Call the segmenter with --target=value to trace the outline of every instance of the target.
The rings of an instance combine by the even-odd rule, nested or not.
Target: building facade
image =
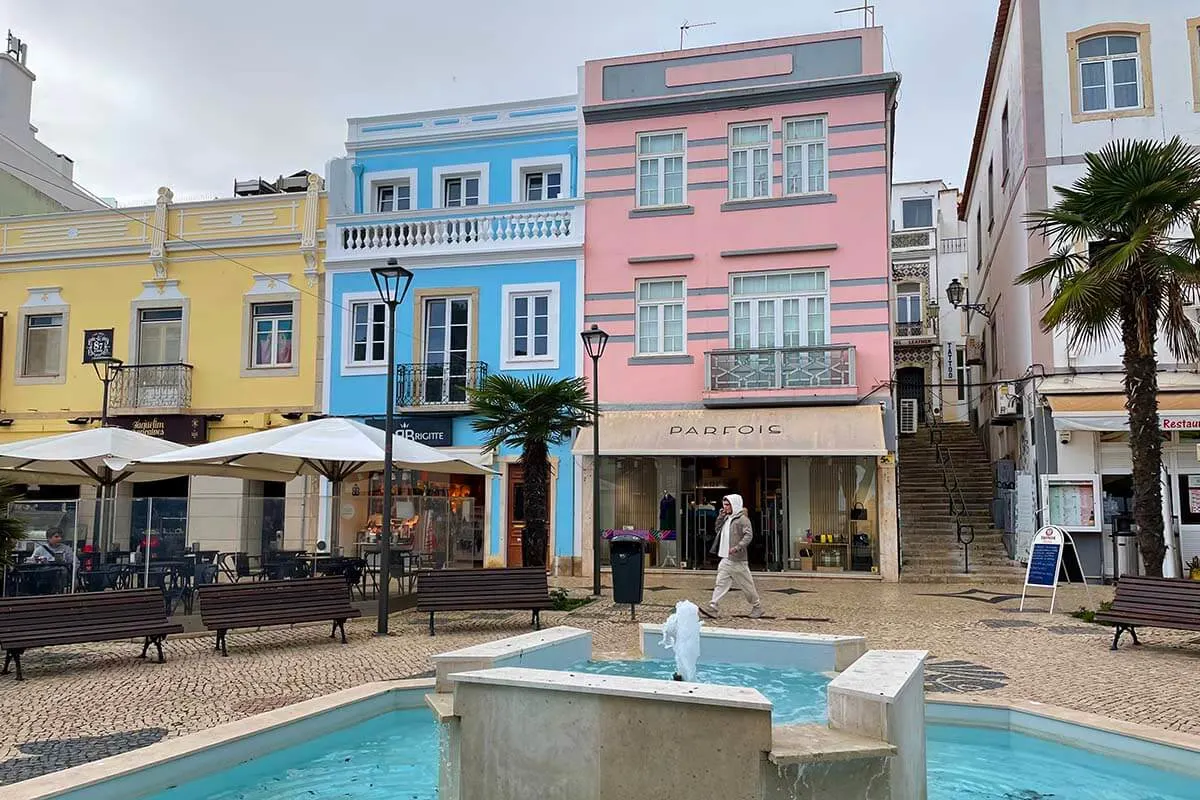
[[[192,203],[174,203],[170,189],[160,188],[155,206],[0,219],[0,441],[14,441],[84,429],[108,417],[108,423],[189,445],[291,423],[317,410],[318,347],[323,301],[319,294],[325,200],[319,176],[305,174],[296,191]],[[92,546],[123,550],[137,546],[148,531],[173,549],[195,544],[205,549],[257,553],[288,541],[297,545],[314,543],[315,508],[306,495],[304,478],[287,484],[204,477],[119,485],[109,517],[115,521],[112,541],[93,542],[94,490],[88,487],[29,486],[24,512],[75,532]],[[88,360],[106,352],[123,361],[109,386],[107,409],[100,374]]]
[[[578,101],[572,96],[532,102],[350,119],[346,157],[330,163],[331,204],[326,291],[332,302],[325,331],[326,411],[381,425],[387,402],[394,402],[401,433],[496,469],[496,477],[444,476],[403,471],[394,499],[395,535],[428,565],[466,567],[521,565],[523,556],[523,480],[518,453],[505,448],[496,454],[481,451],[482,436],[472,429],[468,392],[489,375],[572,377],[579,374],[584,226],[583,203],[579,198]],[[568,443],[552,449],[550,561],[560,575],[577,572],[578,553],[572,455]],[[334,542],[345,549],[371,549],[383,504],[379,475],[361,475],[344,491]],[[386,398],[386,313],[369,270],[393,260],[415,274],[405,302],[399,307],[395,333],[397,396]]]
[[[901,434],[913,433],[932,418],[948,422],[960,422],[968,420],[972,394],[970,369],[966,364],[961,313],[946,302],[946,290],[951,281],[965,279],[966,249],[965,225],[958,220],[957,207],[959,192],[939,180],[896,183],[892,186],[891,235],[892,280],[894,297],[893,336],[898,429]]]
[[[889,195],[893,121],[899,77],[884,71],[882,31],[876,28],[587,62],[583,71],[587,216],[584,323],[601,325],[612,336],[599,366],[601,506],[594,510],[588,493],[594,469],[590,435],[576,441],[583,528],[630,529],[647,532],[654,566],[711,568],[712,521],[725,493],[741,493],[757,534],[749,553],[752,568],[897,577],[897,561],[889,249]],[[591,563],[591,537],[584,537],[584,564]]]
[[[1025,216],[1055,203],[1055,186],[1067,186],[1084,174],[1084,155],[1115,139],[1157,139],[1178,135],[1200,145],[1196,116],[1200,102],[1200,11],[1184,0],[1141,3],[1128,0],[1064,3],[1035,0],[1001,1],[959,218],[968,225],[968,276],[973,301],[987,305],[989,315],[972,314],[967,347],[985,385],[976,419],[997,466],[997,496],[1014,522],[1017,554],[1023,556],[1037,525],[1059,523],[1072,533],[1089,577],[1137,570],[1138,560],[1130,540],[1111,536],[1130,514],[1132,483],[1119,342],[1084,352],[1071,347],[1063,334],[1042,332],[1039,321],[1048,298],[1041,286],[1014,286],[1015,277],[1049,255],[1044,241],[1027,234]],[[1175,364],[1165,347],[1160,347],[1160,405],[1165,442],[1164,517],[1169,520],[1167,572],[1173,574],[1180,559],[1200,555],[1200,489],[1200,466],[1195,447],[1200,426],[1200,382],[1193,365]]]

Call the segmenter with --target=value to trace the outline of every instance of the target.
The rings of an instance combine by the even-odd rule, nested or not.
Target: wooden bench
[[[545,567],[468,570],[421,570],[417,577],[417,612],[429,612],[429,634],[434,636],[434,614],[439,611],[506,610],[531,610],[534,629],[540,629],[540,610],[552,608]]]
[[[1131,634],[1135,645],[1140,645],[1135,627],[1150,627],[1200,631],[1200,582],[1191,580],[1122,576],[1118,581],[1112,608],[1095,615],[1095,621],[1116,625],[1116,629],[1111,649],[1116,651],[1121,637],[1126,630]]]
[[[215,649],[227,657],[226,636],[229,629],[323,621],[330,620],[333,626],[330,638],[334,638],[340,629],[342,643],[346,644],[345,623],[347,619],[360,617],[363,613],[351,603],[350,591],[343,576],[304,579],[203,585],[198,588],[202,625],[217,633]]]
[[[164,661],[162,644],[168,634],[183,633],[183,625],[168,619],[163,594],[158,588],[38,596],[0,600],[0,647],[5,650],[4,666],[0,674],[8,674],[10,662],[15,663],[17,681],[24,680],[20,656],[29,648],[128,639],[144,638],[143,659],[152,643],[156,648],[159,664]]]

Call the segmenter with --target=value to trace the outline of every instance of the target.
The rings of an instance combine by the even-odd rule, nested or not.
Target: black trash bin
[[[642,603],[644,586],[644,542],[639,536],[630,534],[615,534],[610,541],[610,556],[614,603],[635,605]]]

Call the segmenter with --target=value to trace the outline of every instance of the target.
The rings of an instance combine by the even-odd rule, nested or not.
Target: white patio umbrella
[[[307,422],[253,433],[144,458],[136,465],[138,470],[161,471],[171,474],[195,474],[196,469],[241,469],[276,472],[289,478],[303,476],[324,477],[333,484],[333,497],[339,497],[341,483],[352,474],[364,471],[383,471],[386,435],[382,430],[345,418],[329,417]],[[397,469],[420,470],[437,473],[491,475],[491,470],[467,460],[450,457],[436,449],[393,434],[393,466]],[[332,533],[336,509],[331,509],[330,528]]]

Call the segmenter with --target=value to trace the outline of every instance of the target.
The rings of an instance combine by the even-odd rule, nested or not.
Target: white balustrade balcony
[[[327,236],[327,261],[348,261],[366,259],[446,256],[540,249],[564,249],[582,246],[584,239],[584,216],[582,200],[568,200],[347,216],[331,219]]]

